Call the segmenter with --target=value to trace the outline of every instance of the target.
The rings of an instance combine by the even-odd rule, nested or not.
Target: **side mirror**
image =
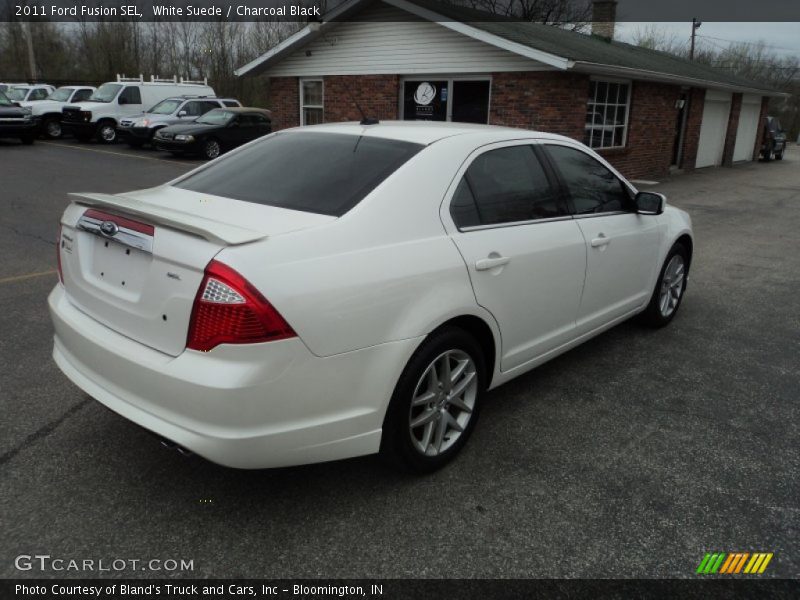
[[[239,127],[239,122],[235,120],[233,121],[232,121],[226,126],[230,128],[235,128]]]
[[[638,192],[634,200],[636,208],[636,213],[644,215],[658,215],[664,212],[666,204],[666,198],[663,194],[652,192]]]
[[[178,118],[182,118],[186,116],[188,114],[186,110],[182,110],[178,112],[177,116]]]

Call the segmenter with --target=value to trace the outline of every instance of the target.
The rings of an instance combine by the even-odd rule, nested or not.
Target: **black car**
[[[779,120],[775,117],[767,116],[764,121],[764,131],[761,154],[765,161],[769,161],[773,157],[777,160],[782,160],[786,146],[786,133],[782,128]]]
[[[174,154],[199,154],[209,159],[213,159],[226,151],[249,142],[264,135],[271,133],[271,114],[268,110],[257,108],[222,108],[209,111],[192,123],[179,125],[173,125],[159,130],[154,136],[153,141],[157,149],[168,151]]]
[[[38,125],[36,120],[32,115],[30,109],[20,107],[20,105],[8,99],[6,95],[0,92],[0,137],[11,137],[20,139],[25,144],[31,144],[34,142]]]

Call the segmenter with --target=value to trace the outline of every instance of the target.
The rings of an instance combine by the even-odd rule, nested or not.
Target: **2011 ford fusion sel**
[[[458,453],[475,427],[485,393],[636,314],[656,327],[673,320],[686,287],[694,247],[689,215],[666,204],[663,195],[638,191],[592,150],[566,137],[509,128],[441,123],[386,122],[378,124],[340,123],[286,130],[264,137],[160,187],[116,195],[76,193],[61,219],[58,248],[60,280],[48,298],[55,329],[54,359],[74,384],[114,411],[180,447],[227,466],[255,469],[325,461],[380,452],[411,471],[424,472],[439,468]]]

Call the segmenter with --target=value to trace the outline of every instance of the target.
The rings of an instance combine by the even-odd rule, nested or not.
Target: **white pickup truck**
[[[87,101],[97,89],[91,86],[63,86],[54,91],[43,100],[20,102],[21,106],[30,107],[33,116],[39,123],[41,133],[48,138],[53,139],[61,138],[62,133],[61,120],[63,106],[69,103],[78,103]]]

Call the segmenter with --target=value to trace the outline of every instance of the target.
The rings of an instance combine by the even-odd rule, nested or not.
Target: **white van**
[[[192,81],[174,78],[170,79],[158,79],[152,76],[150,82],[145,82],[142,76],[135,78],[128,78],[118,75],[116,82],[105,83],[86,101],[77,106],[69,105],[62,108],[62,127],[65,132],[70,132],[81,141],[87,141],[94,138],[103,143],[114,143],[117,138],[117,127],[119,120],[125,117],[139,114],[168,97],[183,95],[214,96],[215,92],[205,81]]]

